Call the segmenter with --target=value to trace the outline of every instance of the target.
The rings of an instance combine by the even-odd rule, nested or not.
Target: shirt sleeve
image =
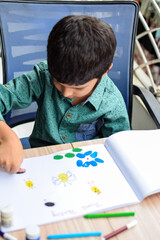
[[[128,116],[128,114],[125,103],[124,102],[123,97],[119,95],[119,98],[115,98],[113,102],[113,104],[111,104],[111,107],[109,111],[104,115],[103,120],[104,123],[101,129],[103,137],[108,137],[113,134],[120,131],[130,130],[130,124]]]
[[[44,84],[42,80],[43,78],[42,74],[44,74],[43,72],[38,65],[36,65],[33,70],[18,77],[10,81],[5,85],[0,84],[0,120],[4,120],[3,116],[9,112],[11,110],[25,108],[29,106],[34,100],[36,101],[40,96],[43,88],[43,84]]]

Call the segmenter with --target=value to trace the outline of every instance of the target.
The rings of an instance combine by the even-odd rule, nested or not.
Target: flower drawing
[[[67,184],[72,184],[72,182],[76,180],[76,178],[74,174],[69,171],[65,172],[67,173],[61,173],[56,177],[52,177],[52,180],[53,184],[58,185],[61,183],[63,183],[65,187]]]
[[[98,165],[98,163],[103,163],[104,161],[96,156],[98,156],[98,153],[96,152],[88,151],[84,153],[78,153],[75,155],[79,158],[76,163],[78,167],[87,167],[92,166],[94,167]]]

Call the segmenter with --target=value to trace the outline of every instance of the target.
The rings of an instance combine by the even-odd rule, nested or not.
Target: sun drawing
[[[69,171],[65,172],[67,173],[61,173],[57,176],[59,177],[52,177],[52,180],[53,184],[58,185],[62,183],[63,183],[65,187],[67,184],[72,184],[72,182],[76,180],[76,178],[74,174],[73,174]]]

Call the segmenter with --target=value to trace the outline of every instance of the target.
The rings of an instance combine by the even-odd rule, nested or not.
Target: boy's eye
[[[79,88],[76,90],[83,90],[85,88]]]
[[[83,90],[87,87],[80,87],[82,88],[78,88],[75,90]]]

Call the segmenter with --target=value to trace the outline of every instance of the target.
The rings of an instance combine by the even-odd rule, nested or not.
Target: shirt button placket
[[[71,114],[67,113],[69,114],[66,114],[66,118],[68,119],[71,118]],[[64,136],[62,136],[63,140],[66,140],[66,136],[62,135]]]

